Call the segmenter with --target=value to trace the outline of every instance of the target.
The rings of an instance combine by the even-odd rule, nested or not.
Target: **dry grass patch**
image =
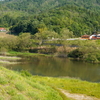
[[[8,32],[0,32],[0,38],[4,38],[7,37],[10,38],[8,37],[12,38],[16,36],[9,34],[6,33]]]

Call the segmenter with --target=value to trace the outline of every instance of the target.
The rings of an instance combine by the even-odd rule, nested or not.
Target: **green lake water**
[[[44,76],[57,77],[65,77],[80,78],[78,79],[94,82],[100,82],[100,64],[94,64],[78,61],[72,61],[67,58],[50,57],[39,56],[33,56],[35,57],[24,58],[21,60],[20,60],[18,64],[10,65],[8,65],[5,67],[13,70],[21,71],[19,70],[26,70],[30,72],[31,74],[36,75]]]

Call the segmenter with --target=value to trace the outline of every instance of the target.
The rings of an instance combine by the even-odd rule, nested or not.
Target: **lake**
[[[51,57],[39,56],[35,56],[33,57],[27,57],[20,60],[18,64],[7,65],[6,68],[8,68],[14,70],[20,71],[22,70],[26,70],[30,72],[31,74],[36,75],[44,76],[57,77],[66,77],[79,78],[79,79],[88,81],[93,82],[100,82],[100,64],[93,64],[80,61],[72,61],[67,58]]]

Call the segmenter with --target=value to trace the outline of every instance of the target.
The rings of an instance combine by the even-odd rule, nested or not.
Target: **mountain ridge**
[[[98,9],[100,10],[99,4],[100,6],[100,1],[98,0],[80,0],[82,1],[78,0],[6,0],[2,2],[2,5],[7,7],[7,9],[14,10],[22,11],[26,11],[32,13],[32,12],[36,13],[34,12],[39,12],[51,9],[57,7],[72,4],[70,5],[75,5],[79,7],[83,7],[87,9],[94,10],[92,9],[96,10]]]
[[[59,33],[57,34],[62,34],[63,29],[68,29],[68,31],[72,31],[75,36],[80,36],[84,34],[90,34],[94,31],[100,31],[100,9],[99,4],[100,4],[99,0],[60,0],[21,0],[6,0],[1,3],[0,4],[0,15],[1,13],[0,20],[0,27],[9,27],[11,31],[16,33],[18,34],[21,32],[29,32],[32,34],[34,34],[41,31],[40,30],[48,29],[46,30],[51,31],[53,31]]]

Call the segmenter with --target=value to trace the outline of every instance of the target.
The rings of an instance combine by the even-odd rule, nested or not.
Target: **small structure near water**
[[[90,36],[88,35],[82,35],[81,38],[84,39],[89,39]]]
[[[93,40],[100,39],[100,34],[94,34],[90,35],[85,35],[81,36],[81,39],[86,39]]]
[[[0,32],[5,32],[7,30],[4,28],[0,28]]]

